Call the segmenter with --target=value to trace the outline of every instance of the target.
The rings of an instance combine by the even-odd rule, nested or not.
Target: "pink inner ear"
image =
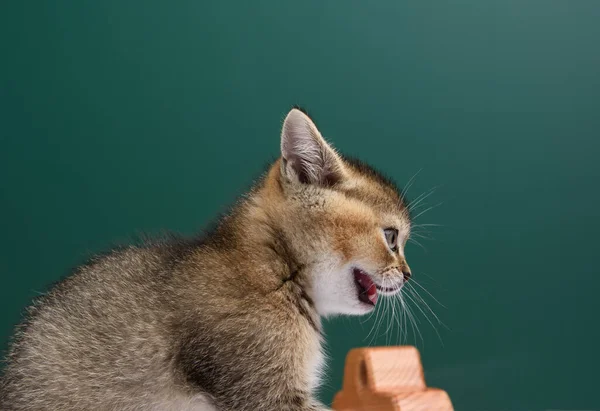
[[[302,184],[317,184],[327,186],[334,186],[341,178],[338,161],[331,147],[324,141],[312,120],[299,110],[295,109],[289,113],[284,122],[281,138],[281,154],[295,172]]]

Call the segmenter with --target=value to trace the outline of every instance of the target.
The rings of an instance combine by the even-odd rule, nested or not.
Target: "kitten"
[[[327,410],[314,397],[323,363],[321,317],[339,314],[360,315],[372,312],[380,296],[396,295],[411,275],[403,251],[409,235],[410,221],[406,204],[394,186],[365,164],[343,158],[325,141],[311,119],[300,109],[292,109],[284,120],[281,136],[281,156],[250,192],[218,224],[213,233],[201,240],[171,240],[120,249],[91,260],[37,301],[17,331],[8,355],[4,378],[0,381],[0,409],[4,411],[138,410],[301,411]]]

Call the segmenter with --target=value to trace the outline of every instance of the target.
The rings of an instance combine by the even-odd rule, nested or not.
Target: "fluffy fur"
[[[293,108],[284,121],[281,138],[282,154],[261,180],[220,222],[212,233],[202,240],[171,240],[124,248],[93,259],[36,301],[14,336],[0,388],[0,410],[74,411],[79,410],[173,410],[308,411],[327,410],[314,397],[323,363],[321,317],[340,314],[360,315],[372,311],[374,307],[359,300],[354,271],[360,268],[378,285],[395,285],[398,291],[410,274],[402,249],[411,231],[407,208],[395,187],[366,165],[342,158],[322,137],[312,120],[304,112]],[[391,227],[398,231],[398,249],[392,251],[382,231]]]

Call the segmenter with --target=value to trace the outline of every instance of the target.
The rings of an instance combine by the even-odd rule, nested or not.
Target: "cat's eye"
[[[398,230],[397,230],[393,228],[386,228],[388,229],[384,229],[384,234],[389,248],[393,251],[397,251],[398,247],[397,240],[398,242]]]

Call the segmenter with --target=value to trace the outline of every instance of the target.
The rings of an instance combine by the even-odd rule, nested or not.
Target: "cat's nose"
[[[407,267],[403,268],[402,270],[404,281],[405,282],[407,282],[411,276],[411,272],[409,268]]]
[[[399,260],[400,270],[403,274],[403,278],[404,282],[407,282],[410,278],[412,274],[409,266],[405,258],[402,257],[400,261]]]

